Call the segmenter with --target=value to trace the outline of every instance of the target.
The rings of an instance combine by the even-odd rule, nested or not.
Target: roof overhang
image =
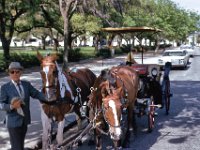
[[[161,32],[162,30],[156,28],[143,26],[141,27],[124,27],[116,28],[110,27],[106,28],[102,28],[101,31],[112,33],[127,33],[142,32]]]

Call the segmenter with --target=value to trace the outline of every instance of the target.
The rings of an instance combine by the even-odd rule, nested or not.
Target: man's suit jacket
[[[6,119],[6,125],[8,128],[13,127],[20,127],[23,123],[23,122],[27,125],[28,123],[29,125],[31,121],[30,112],[30,97],[45,101],[45,97],[44,97],[43,93],[40,92],[31,85],[30,82],[26,81],[21,81],[21,83],[23,87],[25,96],[24,97],[24,101],[25,105],[22,105],[22,108],[25,115],[24,117],[18,114],[16,110],[11,110],[10,106],[11,102],[11,100],[15,97],[20,97],[14,84],[11,81],[3,85],[2,86],[0,92],[0,110],[4,110],[7,112]]]

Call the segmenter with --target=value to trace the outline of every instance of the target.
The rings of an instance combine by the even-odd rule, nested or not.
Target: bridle
[[[124,92],[124,99],[123,97],[120,101],[122,105],[121,106],[121,111],[123,111],[123,109],[127,102],[127,95],[128,95],[124,84],[122,80],[117,74],[117,72],[113,72],[109,73],[111,74],[115,81],[116,83],[118,79],[118,81],[119,81],[123,88]],[[108,125],[114,128],[118,128],[122,126],[120,124],[118,125],[112,125],[108,120],[105,114],[106,114],[107,109],[108,109],[110,108],[105,108],[103,102],[102,105],[102,110],[104,117],[105,120]],[[107,92],[109,95],[112,94],[111,90],[116,88],[117,87],[112,88],[114,87],[111,87],[107,88],[107,90],[109,92]],[[122,117],[123,113],[122,115],[121,113],[121,119]]]
[[[41,76],[43,72],[43,77],[42,77],[43,79],[45,75],[46,81],[45,83],[43,82],[42,90],[46,96],[47,94],[49,99],[50,97],[50,96],[53,92],[56,96],[56,99],[54,100],[54,99],[50,101],[53,101],[57,100],[58,98],[56,93],[57,91],[57,82],[58,84],[57,71],[58,73],[55,63],[51,62],[48,62],[48,58],[46,62],[45,59],[42,63],[41,68],[42,66]],[[53,68],[52,72],[53,76],[53,82],[48,80],[48,73],[50,69],[51,65]],[[51,93],[47,93],[50,91],[51,91]]]
[[[69,84],[67,84],[68,82],[66,77],[67,75],[63,73],[63,72],[60,68],[57,62],[55,61],[53,62],[43,62],[43,67],[48,66],[54,66],[53,75],[54,78],[56,78],[54,82],[54,84],[47,86],[43,84],[43,89],[51,89],[56,95],[56,93],[59,89],[59,96],[53,101],[66,102],[64,103],[69,103],[73,105],[74,105],[78,102],[81,104],[79,105],[84,105],[82,104],[81,93],[81,88],[80,88],[77,86],[76,85],[76,83],[74,83],[76,87],[74,90],[75,90],[74,92],[76,93],[74,96],[73,91],[69,90],[70,88]],[[66,99],[65,91],[67,90],[71,94],[71,98]]]
[[[122,126],[120,124],[116,126],[117,125],[112,125],[108,120],[105,114],[106,114],[106,112],[108,108],[105,108],[103,105],[102,103],[102,109],[103,115],[105,120],[108,125],[114,128],[118,128]]]

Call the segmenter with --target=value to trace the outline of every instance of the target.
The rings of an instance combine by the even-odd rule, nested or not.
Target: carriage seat
[[[137,98],[136,103],[140,105],[147,105],[148,99],[141,99]]]
[[[148,65],[142,64],[133,64],[131,67],[135,70],[137,71],[140,76],[147,76],[149,72],[148,71]]]

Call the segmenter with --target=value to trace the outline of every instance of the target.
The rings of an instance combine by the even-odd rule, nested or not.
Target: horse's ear
[[[117,88],[114,92],[114,93],[122,95],[123,89],[122,91],[122,87]]]
[[[105,82],[106,88],[109,92],[110,86],[110,82],[107,80]]]
[[[52,56],[54,60],[57,60],[58,58],[58,54],[57,53],[54,53],[50,55]]]
[[[39,52],[37,49],[37,57],[40,62],[42,61],[43,57]]]

